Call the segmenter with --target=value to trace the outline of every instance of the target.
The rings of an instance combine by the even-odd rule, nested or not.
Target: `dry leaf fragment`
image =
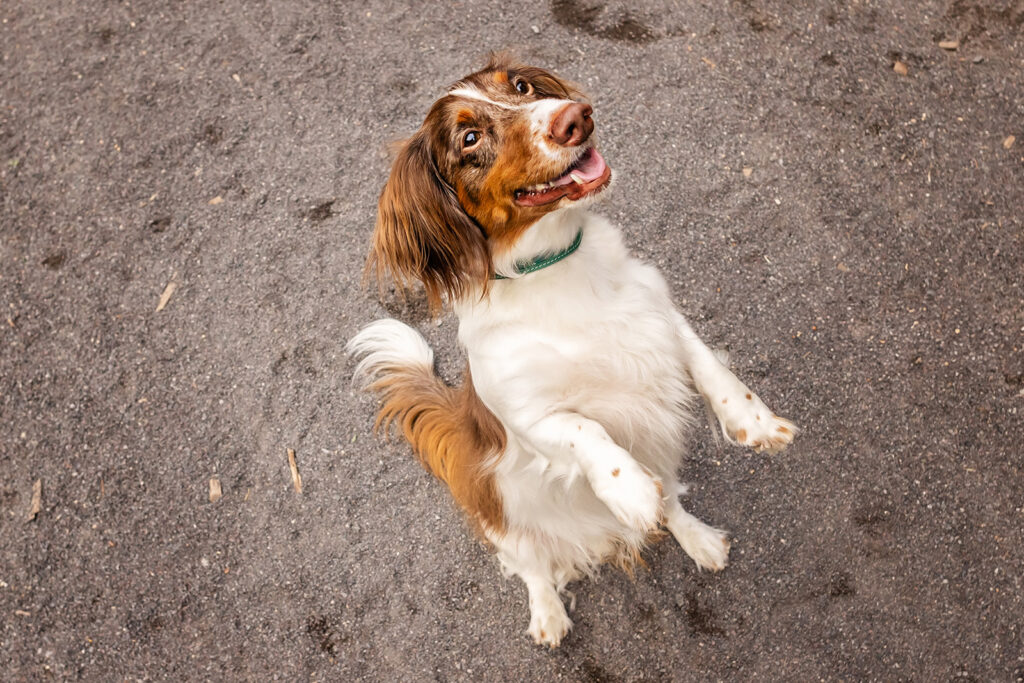
[[[161,296],[155,312],[161,312],[166,306],[177,287],[177,283],[172,280],[165,288]]]
[[[842,272],[849,272],[850,268],[846,265],[845,264],[841,262],[837,264],[837,269]]]
[[[955,40],[950,40],[940,41],[938,44],[939,47],[943,49],[952,51],[958,49],[959,45],[959,41],[954,39]]]
[[[15,609],[14,614],[17,616],[23,617],[27,617],[31,616],[31,613],[27,611],[19,609]]]
[[[1014,145],[1016,139],[1014,135],[1009,135],[1003,140],[1002,144],[1004,148],[1008,150]]]
[[[752,174],[754,169],[751,167],[744,167],[742,170],[743,175],[746,177],[751,177]]]
[[[30,505],[30,509],[26,517],[26,521],[34,521],[41,510],[41,496],[42,486],[41,479],[37,479],[33,485],[33,491]]]
[[[218,195],[208,201],[209,206],[210,205],[218,205],[222,203],[224,201],[222,196]]]
[[[908,75],[908,68],[906,64],[900,61],[896,61],[893,65],[893,69],[897,74],[905,76]]]
[[[222,490],[220,482],[217,477],[211,477],[209,481],[209,499],[211,503],[215,503],[222,498]]]
[[[295,451],[292,449],[287,449],[287,452],[292,479],[294,487],[297,493],[302,494],[302,482],[301,477],[298,471],[295,455]]]

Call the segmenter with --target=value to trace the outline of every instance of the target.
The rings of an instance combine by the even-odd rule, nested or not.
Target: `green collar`
[[[583,234],[582,228],[580,228],[575,238],[571,244],[561,251],[549,256],[538,257],[528,261],[520,261],[515,264],[515,273],[522,275],[528,274],[547,267],[556,263],[564,259],[577,250],[581,243]],[[495,274],[492,279],[496,280],[509,279],[505,276],[499,274]]]

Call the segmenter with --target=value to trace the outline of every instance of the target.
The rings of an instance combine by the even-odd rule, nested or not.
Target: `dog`
[[[667,528],[700,569],[721,570],[726,566],[730,544],[727,534],[686,513],[678,498],[687,491],[677,472],[702,398],[728,442],[775,453],[791,442],[798,428],[773,413],[700,339],[673,303],[668,285],[656,269],[630,256],[618,229],[585,208],[611,183],[612,172],[595,145],[593,111],[578,87],[540,68],[520,64],[507,55],[494,55],[485,67],[455,83],[434,103],[418,131],[400,145],[380,200],[366,273],[405,291],[421,284],[434,313],[448,301],[459,319],[458,339],[469,361],[461,387],[449,387],[435,375],[432,350],[415,330],[390,318],[368,324],[347,344],[347,352],[360,359],[353,374],[382,399],[377,428],[398,424],[425,468],[443,481],[480,535],[493,546],[505,574],[518,576],[527,586],[530,612],[529,633],[538,644],[557,647],[572,626],[562,599],[568,584],[609,561],[631,572],[645,546]]]

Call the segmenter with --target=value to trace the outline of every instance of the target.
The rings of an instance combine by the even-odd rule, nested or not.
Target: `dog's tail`
[[[361,358],[354,372],[354,378],[379,395],[382,401],[374,429],[388,432],[392,423],[398,424],[424,467],[448,485],[457,502],[480,530],[504,531],[504,516],[493,474],[493,467],[506,445],[506,434],[503,426],[476,395],[468,369],[462,388],[450,388],[433,371],[433,352],[419,333],[397,320],[383,319],[366,326],[345,346],[348,354]]]

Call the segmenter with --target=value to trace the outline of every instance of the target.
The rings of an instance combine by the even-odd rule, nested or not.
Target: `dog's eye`
[[[514,86],[518,93],[525,95],[530,95],[533,91],[533,87],[529,82],[522,79],[515,79]]]
[[[466,149],[475,146],[479,142],[481,137],[478,131],[470,131],[464,134],[463,141],[463,148]]]

